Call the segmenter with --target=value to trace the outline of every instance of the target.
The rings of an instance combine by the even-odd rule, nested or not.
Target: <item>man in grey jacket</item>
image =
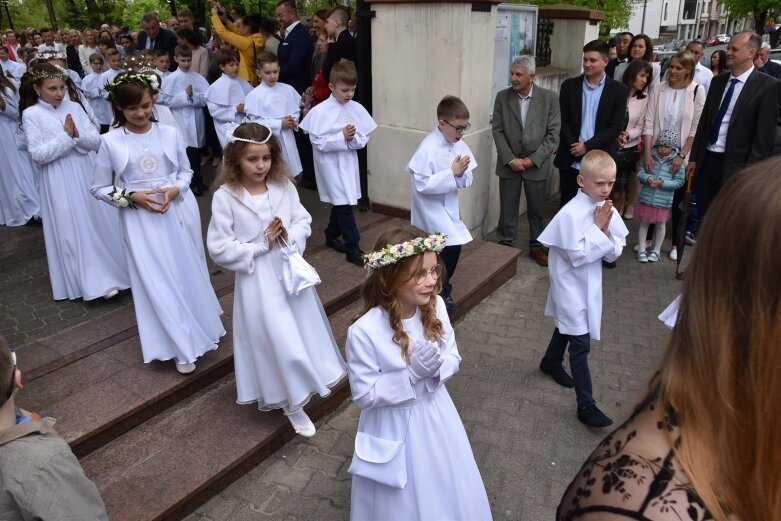
[[[557,94],[534,84],[536,68],[534,57],[523,55],[515,58],[511,65],[511,87],[497,93],[493,114],[492,131],[498,154],[496,173],[499,177],[500,203],[500,213],[497,231],[499,243],[510,246],[517,237],[517,223],[521,192],[525,188],[527,204],[527,216],[530,228],[530,256],[541,266],[547,266],[547,253],[537,239],[544,228],[543,218],[547,196],[547,176],[552,155],[558,146],[560,127],[560,110]]]
[[[15,354],[11,352],[5,340],[0,335],[0,470],[0,518],[4,521],[21,521],[29,519],[59,520],[103,521],[108,519],[103,502],[94,483],[87,478],[67,443],[50,431],[55,420],[47,417],[36,423],[15,408],[14,398],[21,387],[21,372],[17,369]]]

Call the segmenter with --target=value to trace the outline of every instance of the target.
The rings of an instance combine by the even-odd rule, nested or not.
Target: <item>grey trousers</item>
[[[529,245],[532,250],[543,247],[537,240],[544,228],[544,213],[547,196],[547,180],[533,181],[523,180],[520,174],[511,178],[499,178],[499,184],[500,214],[497,229],[497,236],[500,241],[514,241],[517,237],[517,224],[521,193],[523,189],[526,193],[527,207],[527,214],[530,230],[530,238]]]

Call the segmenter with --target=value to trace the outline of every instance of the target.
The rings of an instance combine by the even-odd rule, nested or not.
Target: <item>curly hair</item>
[[[233,132],[234,137],[261,142],[268,140],[265,144],[269,149],[271,156],[271,168],[267,175],[267,180],[273,183],[283,185],[292,177],[282,157],[281,148],[278,140],[271,134],[271,130],[259,124],[250,122],[239,125]],[[240,186],[242,175],[240,164],[240,160],[252,144],[242,141],[235,141],[227,145],[223,152],[223,165],[213,185],[215,189],[224,183],[233,188]],[[218,127],[217,132],[225,131]]]
[[[404,331],[402,319],[402,305],[397,298],[397,293],[400,287],[411,279],[421,268],[423,261],[423,254],[404,258],[397,263],[373,270],[362,285],[361,292],[364,302],[363,310],[353,319],[353,323],[373,308],[378,306],[387,312],[394,333],[393,340],[400,348],[402,359],[409,361],[408,353],[410,342],[408,334]],[[439,341],[444,333],[444,326],[436,315],[437,294],[442,290],[443,278],[439,277],[428,302],[420,308],[425,338],[431,341]],[[425,237],[430,235],[417,227],[405,226],[391,229],[381,234],[375,242],[374,249],[380,249],[389,244],[397,244],[420,237]],[[444,268],[441,258],[437,255],[437,262]]]

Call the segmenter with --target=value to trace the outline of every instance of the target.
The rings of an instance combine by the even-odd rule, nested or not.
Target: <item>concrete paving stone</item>
[[[337,472],[343,461],[343,459],[336,456],[332,456],[318,451],[312,447],[308,447],[294,465],[294,468],[301,469],[314,470],[330,477],[335,477]]]
[[[302,492],[304,496],[321,498],[329,500],[332,506],[335,505],[344,508],[349,508],[350,500],[350,480],[337,480],[319,473],[315,473]]]
[[[271,483],[280,485],[284,487],[294,494],[298,494],[303,490],[315,471],[307,468],[296,468],[288,465],[283,461],[278,460],[268,468],[263,477],[262,483]]]
[[[244,503],[261,504],[269,498],[279,487],[273,484],[263,483],[247,475],[246,477],[233,483],[218,495],[225,500],[230,500],[234,503]],[[216,517],[214,514],[207,511],[208,514]]]
[[[288,521],[310,521],[318,519],[315,514],[323,504],[328,504],[329,500],[324,498],[304,496],[297,492],[293,493],[287,491],[283,489],[278,489],[270,498],[259,505],[251,506],[250,509],[268,516],[273,516],[268,519],[278,519]]]
[[[201,511],[185,518],[189,521],[231,521],[234,517],[233,513],[245,503],[239,498],[220,495],[216,497]]]

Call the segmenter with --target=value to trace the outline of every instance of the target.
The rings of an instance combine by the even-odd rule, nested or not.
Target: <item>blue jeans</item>
[[[588,356],[590,349],[590,337],[589,333],[582,335],[563,335],[556,327],[553,334],[543,359],[546,364],[562,364],[566,348],[569,344],[569,359],[578,407],[580,408],[596,404],[592,394],[592,384],[588,362]]]

